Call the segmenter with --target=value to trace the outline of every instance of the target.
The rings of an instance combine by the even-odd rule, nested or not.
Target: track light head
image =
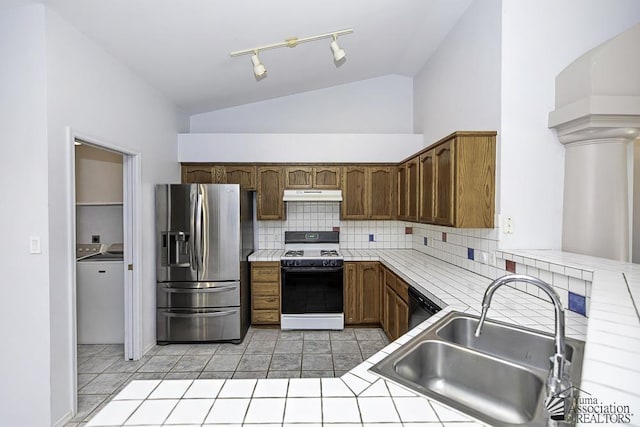
[[[337,35],[333,34],[333,40],[330,45],[331,50],[333,54],[334,60],[336,64],[340,64],[346,60],[346,53],[342,47],[341,49],[337,43]]]
[[[266,68],[261,62],[258,56],[258,51],[255,51],[251,58],[251,59],[253,66],[254,74],[257,80],[267,77],[266,76]]]

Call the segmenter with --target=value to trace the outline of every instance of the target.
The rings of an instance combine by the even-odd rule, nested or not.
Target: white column
[[[629,198],[627,160],[627,146],[630,141],[624,138],[608,138],[579,141],[566,144],[563,222],[562,249],[566,251],[625,261],[629,261],[629,238],[630,232],[628,202]]]

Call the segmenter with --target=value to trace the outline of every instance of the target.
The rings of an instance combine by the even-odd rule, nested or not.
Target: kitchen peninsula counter
[[[483,293],[492,280],[414,250],[348,250],[341,251],[347,261],[379,261],[409,284],[442,306],[443,310],[399,338],[340,378],[307,379],[221,380],[167,380],[133,381],[86,425],[121,425],[138,409],[154,399],[154,390],[177,388],[165,405],[170,405],[165,422],[175,422],[178,413],[188,407],[208,407],[204,410],[188,412],[196,424],[272,424],[306,423],[310,424],[349,423],[353,426],[372,423],[423,423],[458,427],[483,424],[434,400],[417,394],[369,372],[369,368],[399,348],[452,310],[479,314]],[[631,419],[632,425],[640,425],[640,370],[640,319],[634,305],[631,289],[640,290],[640,266],[612,262],[572,255],[570,263],[578,263],[582,269],[593,269],[590,318],[566,310],[566,335],[586,342],[581,388],[603,403],[627,404],[637,415]],[[487,317],[553,333],[554,311],[549,302],[505,285],[495,295]],[[566,263],[569,254],[538,251],[511,255]],[[283,250],[260,250],[251,255],[249,261],[278,261]]]

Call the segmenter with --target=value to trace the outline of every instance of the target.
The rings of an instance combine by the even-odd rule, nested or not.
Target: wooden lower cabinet
[[[252,324],[261,325],[275,325],[280,323],[280,262],[251,262],[251,316]]]
[[[407,284],[393,273],[387,269],[383,267],[383,310],[381,323],[384,330],[390,340],[394,341],[409,330],[408,284]]]
[[[345,324],[380,324],[381,286],[378,262],[346,262],[344,265],[344,304]]]

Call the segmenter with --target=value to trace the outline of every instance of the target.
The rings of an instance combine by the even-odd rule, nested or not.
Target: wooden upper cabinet
[[[335,166],[336,167],[328,166],[314,166],[313,169],[313,188],[322,189],[340,189],[341,185],[341,174],[342,168]]]
[[[369,218],[381,220],[384,219],[392,219],[394,215],[395,200],[394,195],[395,195],[394,186],[395,168],[388,166],[371,166],[369,169],[370,213]]]
[[[343,177],[343,200],[341,209],[342,219],[367,219],[369,210],[368,206],[367,167],[363,166],[348,166],[344,168]]]
[[[285,218],[285,213],[283,197],[284,181],[281,167],[273,166],[257,167],[257,219],[262,220],[280,220]]]
[[[452,140],[448,140],[434,149],[434,167],[435,171],[434,178],[435,197],[436,201],[434,208],[434,222],[443,225],[454,225],[454,172],[453,161],[455,147]]]
[[[217,183],[222,179],[220,174],[223,174],[223,170],[219,167],[209,164],[196,164],[192,165],[186,164],[188,165],[182,165],[181,181],[185,184],[192,183],[200,184]]]
[[[285,180],[285,188],[298,189],[305,189],[312,188],[313,182],[312,167],[292,167],[294,166],[284,168]]]
[[[323,166],[289,166],[285,168],[285,188],[290,189],[340,189],[341,183],[341,167]]]
[[[346,166],[343,171],[343,199],[341,213],[343,219],[390,219],[394,218],[395,197],[394,192],[395,184],[395,167],[386,165],[374,166]]]
[[[415,157],[407,162],[407,219],[411,221],[417,221],[418,217],[418,206],[419,184],[419,157]]]
[[[495,207],[495,132],[456,132],[436,144],[420,156],[420,221],[461,228],[493,228]]]
[[[403,163],[399,166],[398,177],[398,218],[410,221],[417,221],[418,217],[419,173],[419,157],[415,157]]]
[[[420,168],[419,172],[420,178],[419,186],[420,190],[419,205],[419,221],[424,222],[433,222],[434,218],[434,214],[433,210],[434,206],[434,150],[430,150],[420,156]]]
[[[256,167],[249,165],[239,165],[235,166],[229,165],[225,165],[224,169],[226,177],[226,183],[231,184],[239,184],[242,189],[249,190],[256,190]]]
[[[487,132],[485,133],[466,133],[458,134],[455,139],[454,164],[454,177],[453,196],[455,201],[454,222],[455,227],[476,228],[493,228],[495,212],[495,164],[496,160],[495,147],[495,133]]]
[[[398,219],[404,220],[407,219],[407,206],[408,208],[407,199],[407,169],[405,164],[403,164],[398,167],[397,178],[397,198],[398,202],[397,215]]]

